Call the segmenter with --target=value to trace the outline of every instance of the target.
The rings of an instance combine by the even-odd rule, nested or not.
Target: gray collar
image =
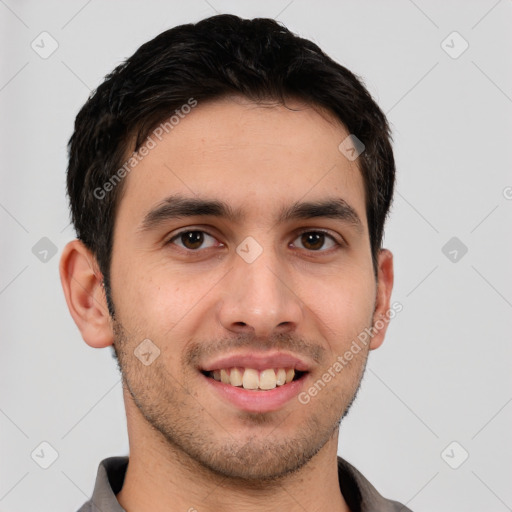
[[[381,496],[368,480],[354,467],[338,455],[338,470],[340,489],[346,502],[352,512],[412,512],[408,508],[395,501],[388,500]],[[116,495],[122,488],[129,458],[125,457],[112,457],[104,459],[99,465],[94,489],[91,499],[82,506],[78,512],[125,512],[116,499]]]

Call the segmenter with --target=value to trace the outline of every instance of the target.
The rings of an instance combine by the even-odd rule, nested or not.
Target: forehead
[[[345,127],[330,114],[302,103],[290,100],[286,105],[256,103],[235,97],[198,104],[186,114],[174,116],[173,123],[150,133],[149,151],[127,175],[117,217],[119,222],[123,220],[135,223],[151,208],[169,196],[176,194],[184,196],[220,199],[246,215],[257,215],[260,220],[281,212],[284,204],[292,204],[301,200],[316,201],[328,196],[341,198],[352,206],[366,226],[364,187],[357,161],[349,161],[339,149],[340,143],[349,135]]]

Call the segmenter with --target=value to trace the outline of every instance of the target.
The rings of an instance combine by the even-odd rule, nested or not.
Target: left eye
[[[302,247],[309,250],[318,251],[321,249],[326,250],[335,246],[340,245],[332,236],[328,234],[321,231],[310,231],[301,233],[295,240],[300,240],[300,243],[304,246]],[[330,242],[330,247],[325,248],[324,246],[327,240]]]
[[[205,242],[207,242],[210,244],[202,248],[214,247],[216,239],[203,231],[197,230],[193,231],[184,231],[179,233],[169,240],[169,243],[175,243],[185,249],[191,250],[195,250],[200,249]],[[177,241],[181,242],[181,246],[178,242]]]

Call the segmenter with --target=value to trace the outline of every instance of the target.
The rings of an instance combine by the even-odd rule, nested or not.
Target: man
[[[269,19],[244,20],[231,15],[220,15],[161,33],[106,77],[78,114],[69,147],[68,190],[77,238],[63,250],[60,272],[68,307],[86,343],[95,348],[113,346],[122,375],[130,448],[129,457],[109,458],[100,463],[94,493],[80,511],[127,512],[250,510],[404,511],[408,508],[382,497],[356,469],[337,455],[339,427],[359,388],[369,351],[380,346],[395,308],[390,303],[393,280],[392,254],[382,247],[383,228],[393,194],[395,168],[387,120],[355,75],[327,57],[317,46]]]

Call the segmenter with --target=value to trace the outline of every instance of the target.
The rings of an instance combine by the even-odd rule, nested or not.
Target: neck
[[[269,483],[234,480],[212,472],[166,441],[163,437],[145,424],[133,409],[129,412],[127,408],[128,427],[130,435],[130,458],[122,490],[116,495],[120,505],[128,512],[167,512],[171,511],[210,512],[221,510],[227,512],[260,511],[309,511],[332,510],[338,512],[350,512],[340,490],[337,463],[338,430],[312,459],[296,472]]]

